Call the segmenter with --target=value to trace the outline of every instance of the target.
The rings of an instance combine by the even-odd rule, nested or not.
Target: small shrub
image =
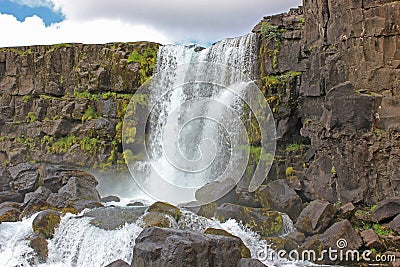
[[[22,99],[24,103],[26,103],[30,102],[31,98],[31,96],[27,95],[25,95],[25,97],[24,95]]]
[[[97,113],[93,108],[92,106],[88,106],[87,110],[86,110],[81,119],[83,121],[81,122],[89,121],[93,119],[98,118],[98,114]]]
[[[294,175],[294,171],[295,172],[293,167],[287,167],[286,172],[285,170],[286,177],[290,177]]]
[[[291,143],[293,144],[288,144],[286,147],[286,151],[296,151],[300,150],[301,147],[302,146],[296,143]]]
[[[27,123],[31,123],[36,121],[36,116],[33,112],[29,112],[26,117],[25,119]]]

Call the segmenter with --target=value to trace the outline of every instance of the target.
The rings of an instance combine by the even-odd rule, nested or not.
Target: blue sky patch
[[[35,15],[43,19],[45,25],[48,26],[54,23],[60,22],[64,20],[64,15],[60,12],[56,12],[48,6],[39,6],[33,7],[16,3],[9,0],[0,0],[0,13],[5,14],[9,14],[15,16],[18,21],[24,21],[26,17],[30,17]]]

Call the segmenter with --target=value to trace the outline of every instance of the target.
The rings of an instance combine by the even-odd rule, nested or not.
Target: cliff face
[[[10,168],[24,162],[36,163],[65,164],[103,169],[120,164],[124,164],[121,141],[122,121],[127,106],[137,88],[152,74],[158,48],[158,44],[148,43],[130,43],[125,44],[90,45],[76,44],[64,44],[52,46],[40,46],[0,49],[0,191],[14,189],[13,184],[19,183],[18,179],[27,179],[22,175],[13,177],[10,173]],[[33,175],[32,179],[37,182],[37,175]]]
[[[361,202],[372,204],[387,197],[400,194],[400,105],[400,1],[305,0],[301,8],[291,10],[289,13],[265,18],[254,28],[254,32],[263,32],[260,45],[260,85],[264,90],[273,89],[270,93],[275,94],[276,98],[271,102],[276,112],[281,149],[278,153],[282,158],[270,175],[270,179],[288,177],[295,188],[301,192],[306,199],[326,199],[332,202]],[[278,26],[282,37],[278,44],[268,36],[266,25]],[[283,80],[278,87],[271,83],[272,79],[290,73],[296,73],[288,80]],[[303,143],[297,147],[289,143]],[[291,171],[291,175],[285,174],[285,169]],[[301,157],[303,166],[297,163]]]

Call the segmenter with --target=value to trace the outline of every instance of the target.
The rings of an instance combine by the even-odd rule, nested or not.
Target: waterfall
[[[214,44],[208,48],[202,48],[195,45],[188,46],[180,45],[167,45],[160,48],[156,65],[154,78],[145,90],[149,95],[149,115],[135,113],[137,108],[132,107],[134,118],[147,118],[148,129],[141,129],[142,136],[148,136],[148,141],[144,148],[147,152],[146,162],[128,163],[132,175],[143,190],[156,199],[167,201],[176,204],[193,201],[196,189],[212,181],[223,181],[229,178],[233,179],[238,183],[246,169],[248,161],[248,151],[242,148],[249,145],[248,134],[243,118],[243,109],[247,103],[245,99],[246,94],[258,91],[253,81],[255,74],[257,37],[254,33],[239,37],[227,39]],[[265,171],[262,176],[261,181],[265,178]],[[130,149],[125,143],[124,148]],[[263,105],[265,111],[267,105]]]

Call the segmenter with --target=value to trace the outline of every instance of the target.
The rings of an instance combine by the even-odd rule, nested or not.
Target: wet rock
[[[127,206],[136,207],[141,207],[146,206],[141,202],[134,202],[132,203],[128,203]]]
[[[264,267],[267,265],[265,265],[260,261],[257,259],[241,259],[238,264],[237,267]]]
[[[371,248],[379,250],[383,250],[385,247],[382,242],[377,235],[374,230],[370,229],[368,230],[362,231],[360,234],[364,242],[364,244],[367,248]]]
[[[131,266],[139,267],[156,266],[163,266],[167,267],[182,266],[192,267],[199,266],[236,266],[241,258],[241,242],[236,238],[226,236],[210,235],[202,234],[190,231],[152,227],[144,230],[137,238],[135,242],[136,244],[133,250],[133,258]]]
[[[52,192],[48,189],[46,187],[40,186],[33,192],[32,192],[25,194],[24,201],[24,203],[28,203],[30,201],[34,199],[46,201],[46,200]]]
[[[208,183],[199,189],[195,193],[195,197],[197,201],[201,204],[207,204],[215,201],[219,205],[226,203],[237,203],[237,197],[235,192],[235,188],[236,182],[232,179],[228,178],[221,182],[215,181]]]
[[[223,223],[229,219],[234,219],[239,222],[242,222],[245,226],[250,228],[254,231],[258,232],[262,236],[272,236],[277,235],[281,233],[283,229],[283,218],[281,213],[273,211],[263,208],[250,208],[228,203],[218,207],[215,217]]]
[[[4,202],[0,204],[0,209],[7,207],[13,207],[11,208],[21,209],[22,205],[21,203],[15,202]]]
[[[23,210],[20,215],[20,220],[24,219],[22,218],[27,218],[40,211],[49,210],[56,210],[56,208],[45,201],[44,201],[40,199],[31,199],[29,202],[24,204],[23,209]]]
[[[80,199],[75,201],[71,201],[68,203],[68,207],[75,209],[80,212],[81,211],[82,211],[85,209],[92,209],[96,208],[103,207],[103,205],[101,202],[92,200]]]
[[[59,224],[61,220],[61,213],[53,210],[44,210],[46,211],[41,211],[35,218],[32,223],[32,227],[35,233],[43,235],[46,238],[52,238],[54,234],[55,230],[55,229]]]
[[[20,193],[16,192],[12,192],[6,191],[8,192],[0,192],[0,203],[7,202],[17,202],[22,203],[24,199],[24,195]]]
[[[258,201],[261,203],[262,207],[277,211],[284,212],[289,215],[292,220],[296,220],[300,213],[302,208],[302,200],[293,189],[289,187],[285,180],[278,180],[270,183],[266,186],[259,189],[256,194]]]
[[[294,231],[292,232],[285,237],[294,241],[298,244],[300,245],[305,241],[305,237],[304,233],[298,231]]]
[[[351,224],[348,220],[344,220],[334,224],[329,228],[322,234],[318,234],[307,239],[305,243],[298,249],[301,254],[305,250],[314,251],[319,259],[323,250],[329,251],[329,249],[332,249],[340,251],[342,250],[344,254],[349,250],[357,250],[363,245],[362,240],[358,233],[354,230]],[[331,264],[336,263],[332,261],[327,257],[323,257],[323,261],[318,261],[318,263]]]
[[[395,197],[393,198],[389,198],[378,203],[377,208],[373,211],[373,215],[375,219],[379,222],[383,221],[387,219],[390,219],[400,214],[400,197]]]
[[[207,228],[204,232],[205,234],[212,235],[219,235],[231,237],[239,239],[241,243],[241,257],[244,258],[251,258],[251,253],[250,251],[239,237],[233,235],[226,231],[222,229],[211,228]]]
[[[181,211],[176,207],[168,203],[162,202],[156,202],[149,207],[147,211],[150,212],[157,212],[167,214],[171,216],[177,221],[179,221],[179,217],[181,216]]]
[[[400,215],[396,216],[392,221],[392,222],[389,223],[389,227],[393,230],[397,232],[399,235],[400,233]]]
[[[95,188],[98,183],[95,178],[91,175],[86,173],[77,171],[73,173],[73,176],[71,176],[66,185],[61,188],[57,193],[53,193],[48,197],[47,202],[51,205],[60,208],[69,207],[73,202],[72,207],[75,203],[76,208],[79,212],[85,208],[89,208],[97,205],[91,205],[94,203],[100,203],[100,196],[96,188]]]
[[[262,207],[258,200],[256,199],[255,195],[256,194],[245,189],[237,189],[236,192],[238,200],[237,199],[237,204],[243,206],[251,207],[256,208],[260,208]]]
[[[84,216],[91,217],[94,219],[89,223],[99,228],[107,230],[114,230],[122,226],[126,223],[130,224],[136,222],[145,212],[146,208],[142,207],[133,208],[115,207],[104,207],[102,208],[98,208],[85,212]]]
[[[202,205],[199,209],[196,214],[203,217],[210,218],[214,217],[216,213],[217,209],[217,203],[213,202],[205,205]]]
[[[117,260],[105,266],[106,267],[130,267],[131,265],[122,260]]]
[[[14,222],[18,221],[21,211],[18,209],[11,207],[5,207],[0,209],[0,223],[5,222]]]
[[[120,198],[116,196],[109,196],[101,198],[101,202],[105,203],[112,202],[120,202]]]
[[[29,245],[34,251],[36,255],[39,262],[40,263],[44,263],[47,261],[48,255],[48,244],[46,238],[41,235],[37,235],[36,233],[29,241]]]
[[[267,237],[269,238],[265,238],[265,239],[269,245],[270,245],[273,250],[278,251],[284,250],[288,252],[298,249],[299,245],[296,242],[289,238],[273,237]]]
[[[308,205],[300,214],[295,224],[295,227],[308,236],[320,233],[327,229],[334,218],[336,211],[335,207],[330,203],[326,201],[320,200],[315,200]]]
[[[170,228],[172,227],[174,222],[176,223],[174,219],[169,215],[158,212],[149,212],[145,214],[144,214],[142,218],[143,222],[143,228],[156,227],[166,228]]]

